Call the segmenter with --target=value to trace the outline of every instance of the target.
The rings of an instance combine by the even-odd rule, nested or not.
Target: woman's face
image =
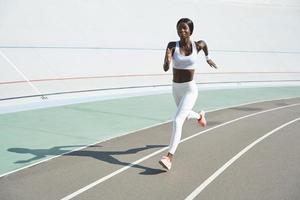
[[[184,22],[180,23],[177,27],[177,32],[180,38],[182,38],[182,39],[190,37],[191,33],[190,29],[188,25],[185,23]]]

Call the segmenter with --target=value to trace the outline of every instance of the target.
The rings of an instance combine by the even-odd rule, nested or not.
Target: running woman
[[[181,138],[183,122],[187,119],[197,119],[198,124],[205,128],[206,124],[205,114],[204,110],[199,113],[192,111],[192,109],[197,99],[198,93],[198,89],[196,83],[193,79],[196,66],[195,65],[197,54],[202,50],[204,51],[207,63],[213,68],[217,68],[216,64],[209,58],[207,44],[202,40],[197,42],[191,41],[190,37],[193,32],[193,22],[187,18],[182,18],[177,23],[177,32],[180,40],[176,42],[169,42],[166,49],[164,63],[163,67],[164,71],[168,71],[171,63],[173,64],[173,82],[172,87],[174,100],[177,106],[177,111],[173,120],[173,127],[168,154],[162,158],[159,162],[165,169],[170,170],[173,157]]]

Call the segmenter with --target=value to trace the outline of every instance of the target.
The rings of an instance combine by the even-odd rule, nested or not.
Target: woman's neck
[[[181,47],[182,46],[183,46],[187,47],[191,45],[191,43],[190,38],[180,38]]]

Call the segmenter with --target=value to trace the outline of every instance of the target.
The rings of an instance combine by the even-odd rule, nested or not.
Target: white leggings
[[[192,111],[192,109],[197,99],[198,93],[198,89],[195,81],[193,80],[189,82],[179,83],[177,83],[173,82],[173,96],[177,106],[177,111],[175,116],[173,120],[173,126],[172,135],[169,147],[169,153],[174,154],[180,141],[182,132],[182,127],[184,122],[186,118],[189,119],[199,119],[200,117],[199,113]]]

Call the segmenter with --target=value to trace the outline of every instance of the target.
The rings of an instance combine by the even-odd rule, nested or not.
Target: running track
[[[103,199],[197,199],[208,200],[212,199],[229,200],[241,199],[280,200],[284,199],[293,200],[300,199],[300,143],[300,97],[292,99],[280,100],[257,103],[215,111],[207,114],[208,125],[205,129],[201,128],[193,121],[187,121],[184,126],[182,140],[177,150],[171,171],[167,172],[162,169],[158,163],[159,158],[167,152],[167,147],[170,137],[171,123],[166,123],[107,141],[67,154],[0,178],[0,194],[1,200],[21,199],[26,200],[80,199],[84,200]]]

